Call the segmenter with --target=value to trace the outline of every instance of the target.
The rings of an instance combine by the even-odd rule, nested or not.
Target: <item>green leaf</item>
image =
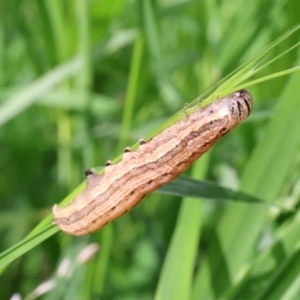
[[[215,183],[206,181],[200,181],[190,178],[181,176],[170,183],[159,188],[156,192],[160,193],[167,194],[184,197],[201,198],[213,199],[224,200],[232,200],[251,203],[257,203],[270,205],[270,203],[258,198],[239,191],[235,191],[231,189],[225,188]]]

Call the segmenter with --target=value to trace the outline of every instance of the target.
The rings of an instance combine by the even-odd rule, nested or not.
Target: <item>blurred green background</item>
[[[299,22],[300,3],[296,0],[226,1],[110,0],[112,1],[4,0],[0,2],[0,201],[0,252],[4,251],[24,238],[39,221],[49,214],[54,203],[58,203],[84,180],[84,169],[104,165],[105,161],[119,155],[124,147],[132,144],[159,126],[187,103],[196,98],[286,31]],[[296,212],[282,211],[272,207],[229,202],[225,205],[216,201],[185,199],[153,193],[130,212],[89,237],[75,238],[59,233],[45,241],[9,266],[0,277],[0,299],[8,299],[17,292],[27,299],[36,299],[32,291],[43,282],[51,279],[58,284],[41,299],[163,299],[299,299],[300,289],[299,217]],[[297,207],[299,202],[300,76],[296,74],[253,86],[249,90],[254,100],[254,111],[251,117],[222,140],[187,173],[197,179],[209,179],[229,187],[236,188],[267,200]],[[267,75],[299,64],[297,50],[264,69],[261,75]],[[80,264],[75,258],[89,243],[98,243],[99,251],[88,263]],[[300,40],[297,34],[290,37],[275,49],[273,55],[277,55]],[[69,277],[56,271],[63,261],[71,264]]]

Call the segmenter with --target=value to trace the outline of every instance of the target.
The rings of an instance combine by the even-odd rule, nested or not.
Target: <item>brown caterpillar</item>
[[[242,121],[249,116],[252,108],[252,102],[250,94],[245,90],[241,90],[217,100],[213,103],[192,113],[166,129],[149,141],[140,140],[140,147],[135,151],[131,152],[129,148],[125,148],[122,160],[113,166],[109,161],[106,165],[104,174],[100,175],[87,171],[87,186],[85,190],[78,194],[74,201],[64,208],[59,208],[57,204],[53,206],[54,223],[58,225],[62,231],[74,235],[84,235],[96,231],[111,221],[127,212],[142,200],[145,195],[157,189],[162,185],[171,181],[186,169],[218,140]]]

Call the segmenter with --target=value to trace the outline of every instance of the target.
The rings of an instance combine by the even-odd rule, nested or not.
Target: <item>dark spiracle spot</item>
[[[150,180],[146,183],[150,184],[154,181]]]
[[[131,151],[129,147],[127,147],[122,151],[125,153],[127,153]]]
[[[112,165],[112,161],[110,160],[108,160],[105,164],[105,166],[108,166]]]
[[[90,170],[86,170],[85,172],[85,176],[88,177],[90,175],[95,174]]]
[[[141,145],[146,144],[146,141],[145,140],[141,138],[140,140],[139,138],[139,144]]]

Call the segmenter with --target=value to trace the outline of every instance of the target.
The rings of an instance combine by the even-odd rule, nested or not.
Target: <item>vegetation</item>
[[[300,225],[297,210],[299,203],[299,147],[300,109],[299,92],[300,74],[294,67],[300,65],[297,50],[299,39],[298,1],[267,0],[261,1],[180,1],[155,0],[129,1],[120,0],[104,1],[13,0],[0,2],[0,127],[1,196],[0,201],[0,266],[1,270],[0,299],[8,299],[16,292],[26,299],[34,299],[43,294],[43,299],[153,299],[158,300],[181,299],[299,299],[300,247],[298,236]],[[225,201],[189,198],[190,194],[179,185],[173,197],[171,184],[167,194],[153,193],[130,212],[90,236],[75,238],[59,232],[51,223],[51,208],[54,203],[67,202],[83,187],[84,169],[103,165],[108,159],[119,158],[123,148],[136,142],[139,138],[154,134],[180,117],[182,108],[192,107],[196,103],[191,101],[200,95],[208,101],[245,86],[253,96],[255,107],[251,117],[219,142],[184,175],[199,180],[209,180],[254,196],[251,203],[231,201],[226,193]],[[216,198],[221,189],[203,184],[209,191],[198,194]],[[244,194],[232,193],[233,197],[250,200]],[[267,205],[257,204],[256,199],[263,199]]]

